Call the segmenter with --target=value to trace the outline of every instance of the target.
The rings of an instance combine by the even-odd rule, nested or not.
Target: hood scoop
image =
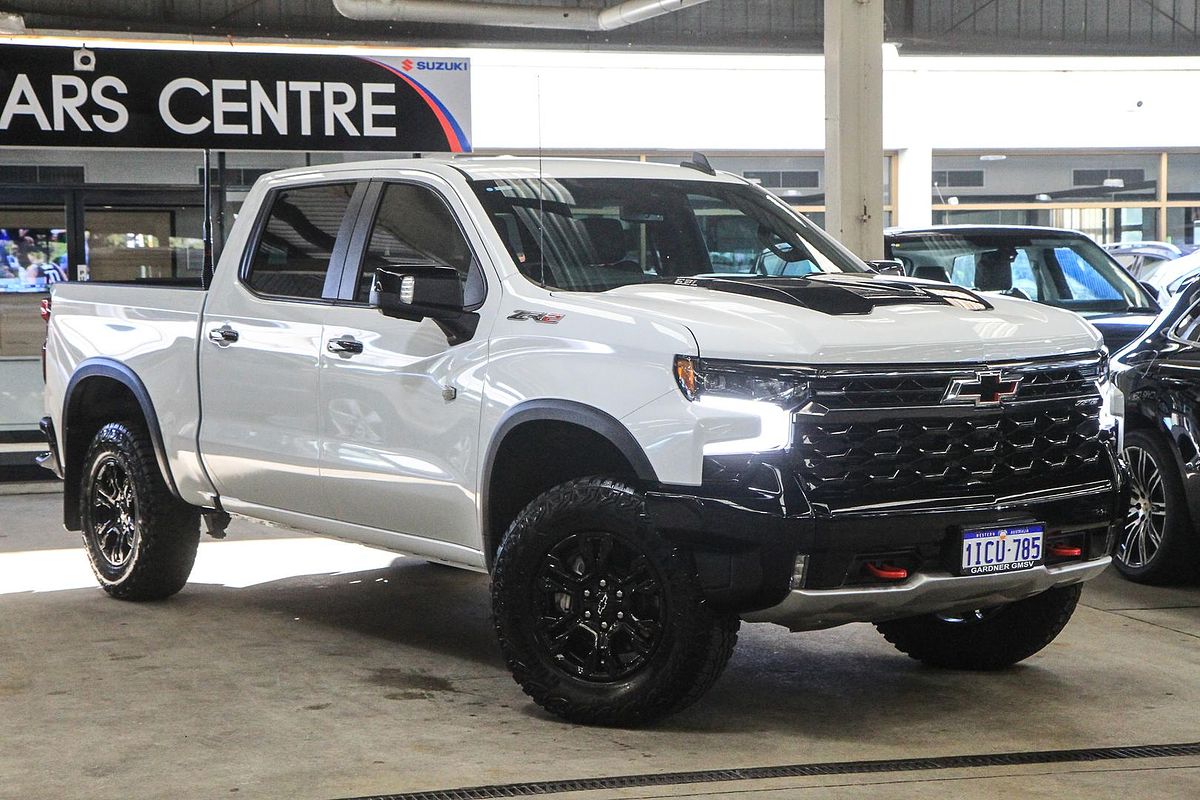
[[[961,287],[950,285],[928,285],[864,275],[836,274],[824,274],[804,277],[782,278],[760,278],[712,277],[676,278],[674,285],[694,286],[793,305],[832,315],[866,315],[879,306],[898,305],[948,305],[972,311],[990,310],[992,306],[981,297]]]

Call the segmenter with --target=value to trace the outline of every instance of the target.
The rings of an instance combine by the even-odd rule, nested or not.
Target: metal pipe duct
[[[614,30],[702,3],[708,0],[628,0],[610,8],[557,7],[553,6],[502,4],[456,0],[332,0],[339,14],[351,19],[369,21],[387,21],[594,31]]]

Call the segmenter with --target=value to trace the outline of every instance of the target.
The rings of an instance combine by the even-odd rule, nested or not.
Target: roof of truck
[[[440,173],[447,168],[452,168],[472,179],[534,179],[540,177],[576,178],[587,177],[647,178],[744,183],[742,178],[719,171],[712,175],[697,169],[667,164],[611,159],[573,158],[558,157],[548,158],[501,156],[454,156],[447,153],[416,158],[399,158],[364,161],[353,161],[296,168],[272,173],[272,177],[285,178],[302,175],[310,175],[315,171],[326,173],[353,170],[419,170]]]

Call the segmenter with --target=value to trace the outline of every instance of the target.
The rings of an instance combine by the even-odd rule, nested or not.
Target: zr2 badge
[[[507,319],[517,321],[533,320],[533,321],[546,324],[557,324],[565,315],[561,313],[552,313],[517,310],[516,312],[508,316]]]

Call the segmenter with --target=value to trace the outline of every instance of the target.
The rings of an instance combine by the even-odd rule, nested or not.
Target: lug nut
[[[602,580],[599,581],[599,586],[602,588],[606,587],[606,581],[602,579]]]
[[[591,596],[590,590],[584,590],[583,595],[586,599],[587,598]]]
[[[616,597],[619,599],[623,598],[623,592],[619,589],[616,593]]]
[[[601,628],[605,630],[607,630],[609,626],[607,622],[602,622],[601,624]]]
[[[583,616],[587,619],[590,619],[592,615],[590,611],[585,611]]]
[[[623,612],[618,612],[616,615],[617,619],[619,619],[619,620],[624,618],[624,616]]]

